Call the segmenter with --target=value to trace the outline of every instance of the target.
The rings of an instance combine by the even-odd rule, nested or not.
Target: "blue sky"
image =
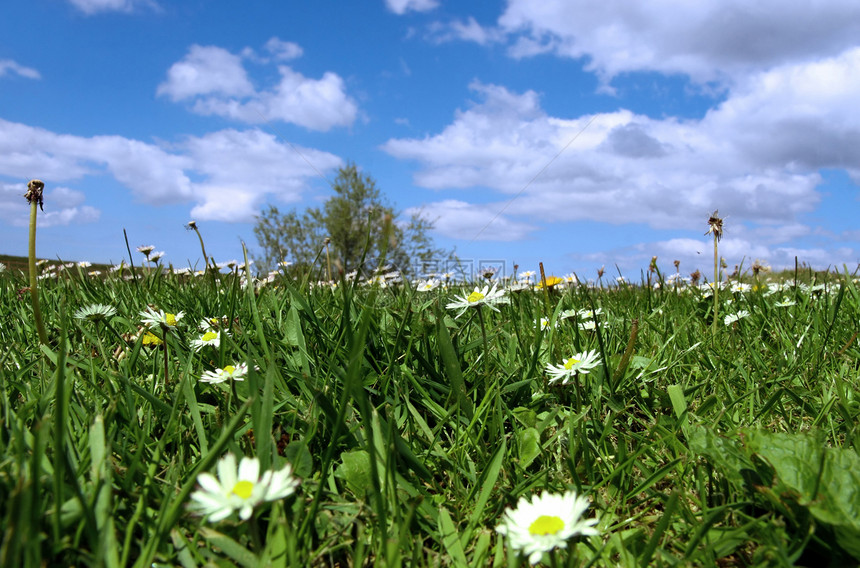
[[[708,215],[717,208],[726,221],[721,249],[729,265],[761,259],[776,268],[794,266],[795,257],[815,267],[856,267],[860,259],[858,183],[860,173],[860,4],[854,1],[663,0],[651,2],[556,0],[463,1],[419,0],[260,2],[133,0],[34,0],[3,3],[0,13],[0,253],[26,254],[28,210],[22,195],[30,178],[46,181],[45,213],[40,213],[39,256],[115,263],[127,256],[122,230],[126,229],[132,247],[153,243],[176,267],[200,262],[197,238],[183,226],[195,219],[215,260],[242,258],[241,241],[254,251],[253,216],[270,203],[284,210],[321,205],[339,166],[355,161],[405,216],[418,211],[435,222],[435,239],[467,261],[505,261],[505,271],[535,269],[541,260],[549,273],[593,277],[601,265],[635,279],[655,254],[663,271],[708,269],[713,248],[705,234]]]

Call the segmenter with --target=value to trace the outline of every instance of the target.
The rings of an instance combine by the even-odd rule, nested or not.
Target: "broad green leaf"
[[[292,466],[293,472],[298,478],[309,478],[313,471],[313,459],[306,442],[302,440],[296,440],[288,444],[284,450],[284,456]]]
[[[807,507],[816,520],[833,526],[839,545],[860,561],[860,458],[855,451],[838,448],[825,447],[818,438],[803,434],[772,433],[758,430],[744,431],[744,442],[748,450],[768,462],[776,473],[774,491],[794,495],[800,505]]]
[[[517,434],[517,446],[520,465],[524,468],[528,467],[541,453],[540,433],[536,428],[530,427],[519,431]]]
[[[370,465],[370,454],[364,450],[345,451],[341,455],[342,464],[337,468],[336,475],[345,481],[347,485],[357,496],[362,497],[369,493],[373,487]]]

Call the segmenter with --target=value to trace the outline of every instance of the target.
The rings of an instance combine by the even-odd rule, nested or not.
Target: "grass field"
[[[120,271],[95,277],[73,268],[38,283],[48,343],[40,346],[24,274],[13,269],[0,273],[0,494],[1,566],[517,566],[538,561],[550,566],[845,566],[860,562],[860,444],[858,380],[860,292],[848,274],[730,284],[720,291],[716,327],[711,289],[653,278],[652,285],[577,286],[505,291],[496,305],[487,289],[479,299],[472,283],[422,290],[410,283],[314,285],[280,277],[260,287],[234,273],[196,277],[151,271],[127,281]],[[588,500],[580,520],[561,497],[570,490]],[[237,472],[223,456],[257,458],[259,473],[246,460]]]

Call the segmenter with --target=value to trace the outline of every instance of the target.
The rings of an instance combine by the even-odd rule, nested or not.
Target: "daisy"
[[[117,314],[117,310],[111,306],[102,304],[91,304],[91,305],[81,308],[75,312],[74,317],[77,319],[93,321],[94,322],[109,319]]]
[[[564,359],[561,366],[548,365],[546,369],[547,373],[551,375],[550,383],[561,380],[563,384],[567,384],[577,373],[588,374],[592,369],[600,364],[596,350],[586,351],[587,352],[578,353],[567,359]]]
[[[142,322],[150,327],[156,325],[170,327],[175,327],[180,319],[184,316],[184,312],[181,311],[176,314],[170,313],[166,313],[161,310],[156,310],[150,307],[147,307],[146,311],[140,312]]]
[[[222,331],[216,331],[210,330],[207,331],[197,339],[191,341],[192,348],[196,351],[200,351],[205,346],[211,346],[217,348],[220,346],[221,335]]]
[[[724,324],[727,326],[749,316],[750,312],[746,310],[741,310],[736,313],[727,315],[724,318]]]
[[[507,508],[503,515],[501,524],[495,529],[507,538],[509,546],[527,555],[530,563],[535,564],[541,560],[543,553],[558,548],[566,548],[568,539],[577,535],[598,535],[599,533],[593,526],[599,521],[595,518],[583,519],[583,514],[589,506],[589,500],[583,496],[579,496],[573,491],[568,491],[561,495],[548,494],[534,495],[530,501],[523,497],[519,499],[516,509]]]
[[[226,316],[221,316],[220,318],[216,317],[209,317],[202,319],[199,325],[199,330],[203,332],[210,331],[216,331],[221,328],[227,325],[230,322]]]
[[[417,291],[424,292],[432,291],[441,285],[441,281],[431,278],[431,279],[421,282],[417,285]]]
[[[235,366],[229,365],[223,368],[224,369],[217,368],[213,371],[205,371],[201,377],[200,381],[210,383],[220,383],[230,379],[238,381],[243,381],[245,376],[247,373],[247,366],[244,362]]]
[[[583,319],[594,319],[598,315],[602,314],[602,308],[597,308],[596,310],[582,309],[577,312],[578,316]]]
[[[495,311],[499,311],[494,304],[503,303],[508,303],[509,299],[505,297],[505,291],[497,289],[495,283],[491,286],[487,285],[482,288],[476,286],[473,292],[467,296],[463,296],[453,302],[449,303],[445,306],[449,309],[462,309],[456,317],[460,317],[469,307],[477,307],[481,305],[486,305]]]
[[[535,324],[540,327],[540,331],[546,331],[550,324],[551,319],[546,317],[542,317],[538,320],[535,320]],[[555,328],[559,327],[558,326],[558,321],[556,321]]]
[[[217,465],[217,477],[207,472],[199,474],[197,478],[200,488],[191,495],[190,509],[206,518],[209,522],[217,522],[230,516],[234,511],[238,511],[239,518],[243,520],[249,519],[255,507],[263,502],[283,499],[294,493],[299,483],[292,475],[292,470],[289,464],[279,471],[268,470],[260,476],[260,464],[257,458],[243,457],[237,468],[236,457],[229,453],[220,459]]]
[[[152,245],[147,245],[145,246],[141,246],[137,247],[137,251],[145,255],[148,260],[151,254],[154,250],[156,248]]]
[[[586,331],[595,330],[598,324],[593,320],[588,320],[578,323],[578,329]],[[601,329],[606,328],[607,324],[605,322],[600,324]]]

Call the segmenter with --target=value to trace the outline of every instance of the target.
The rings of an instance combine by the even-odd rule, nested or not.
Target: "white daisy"
[[[599,356],[596,350],[586,351],[587,352],[578,353],[567,359],[564,359],[561,366],[548,365],[546,369],[547,373],[551,375],[550,383],[561,380],[563,384],[567,384],[577,373],[588,374],[592,369],[600,364]]]
[[[578,317],[582,319],[593,319],[598,315],[602,314],[602,308],[597,308],[596,310],[584,309],[577,311]]]
[[[111,306],[102,304],[91,304],[91,305],[81,308],[75,312],[74,317],[77,319],[93,321],[99,321],[109,319],[117,314],[117,310]]]
[[[568,491],[561,495],[548,494],[534,495],[530,501],[523,497],[518,501],[516,509],[507,508],[503,515],[501,524],[496,528],[497,532],[507,537],[508,545],[512,548],[526,554],[531,564],[535,564],[540,561],[543,554],[556,548],[566,548],[568,539],[577,535],[596,535],[600,533],[592,526],[599,522],[596,518],[582,519],[583,514],[589,506],[589,500],[583,496],[579,496],[573,491]]]
[[[746,310],[741,310],[736,313],[727,315],[724,318],[724,324],[727,326],[749,316],[750,312]]]
[[[456,317],[460,317],[469,307],[477,307],[481,305],[486,305],[495,311],[499,311],[494,304],[504,303],[508,303],[509,299],[505,295],[505,291],[497,289],[496,284],[491,285],[486,285],[482,288],[476,286],[473,292],[467,296],[463,296],[454,301],[447,304],[445,308],[452,309],[460,309],[461,311]]]
[[[191,341],[192,348],[196,351],[200,351],[205,346],[211,346],[217,348],[220,346],[221,334],[226,332],[209,330],[197,339]]]
[[[238,381],[243,381],[245,376],[247,373],[247,366],[245,363],[241,363],[235,366],[229,365],[223,368],[224,369],[217,368],[213,371],[205,371],[201,377],[201,382],[214,383],[220,383],[230,379]]]
[[[417,288],[416,286],[417,291],[424,292],[432,291],[441,285],[441,281],[431,278],[431,279],[424,281],[418,283]]]
[[[171,313],[166,313],[161,310],[156,310],[150,307],[147,307],[146,311],[140,312],[142,324],[143,323],[149,326],[158,326],[175,327],[178,323],[180,319],[184,316],[184,312],[181,311],[175,314]]]
[[[201,488],[191,494],[190,509],[206,518],[209,522],[217,522],[230,516],[236,510],[241,520],[249,519],[255,507],[264,502],[282,499],[294,493],[299,483],[299,479],[293,478],[290,464],[278,471],[267,471],[260,476],[258,458],[243,457],[237,468],[236,459],[233,454],[229,453],[220,459],[217,465],[217,477],[207,472],[199,474],[197,480]]]
[[[146,246],[141,246],[137,247],[137,251],[140,252],[145,255],[148,260],[151,254],[154,250],[156,248],[152,245],[144,245]]]
[[[588,331],[591,330],[595,330],[598,324],[593,320],[588,320],[584,321],[578,323],[578,329]],[[601,329],[607,327],[607,325],[605,322],[600,324]]]

